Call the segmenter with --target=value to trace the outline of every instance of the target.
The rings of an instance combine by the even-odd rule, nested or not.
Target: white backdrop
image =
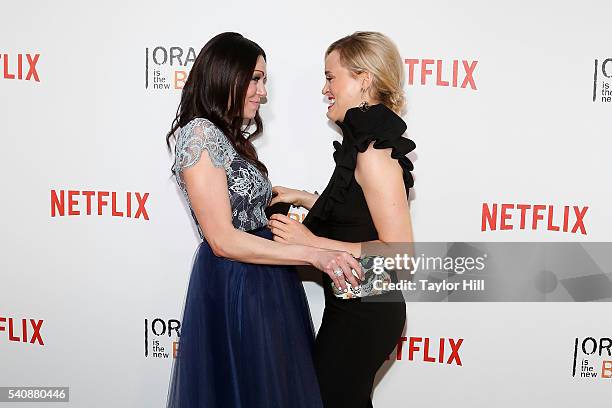
[[[322,191],[333,169],[331,141],[338,135],[325,116],[323,53],[330,42],[358,30],[379,30],[394,39],[404,59],[415,59],[413,84],[406,84],[408,136],[416,142],[412,217],[417,241],[610,241],[611,108],[605,92],[612,80],[609,20],[612,3],[601,0],[564,5],[557,2],[347,1],[296,3],[275,1],[85,2],[67,1],[3,3],[0,48],[0,80],[3,190],[0,271],[0,386],[70,386],[70,407],[162,407],[165,401],[176,334],[161,330],[172,320],[180,320],[197,234],[169,171],[172,162],[164,141],[181,94],[171,83],[176,71],[189,71],[190,64],[157,64],[164,52],[181,54],[183,63],[190,47],[197,53],[207,40],[221,31],[237,31],[259,43],[268,53],[268,103],[260,109],[267,131],[255,144],[274,184]],[[602,378],[602,357],[584,356],[599,374],[595,379],[571,375],[575,339],[612,337],[610,309],[607,303],[409,303],[406,337],[428,338],[435,356],[440,338],[460,341],[460,365],[424,361],[423,342],[410,360],[405,345],[374,391],[376,407],[417,406],[513,407],[521,404],[566,407],[607,404],[612,398],[611,379]],[[482,230],[483,204],[546,205],[543,222],[519,230],[519,210],[511,209],[510,230]],[[589,207],[584,218],[585,234],[547,229],[548,205],[554,209],[553,224],[561,225],[563,206]],[[323,304],[322,289],[313,282],[305,282],[315,325],[319,325]],[[461,89],[464,62],[475,65],[472,83]],[[30,320],[41,321],[41,341],[33,339]],[[452,87],[453,60],[458,60],[458,86]],[[154,78],[164,78],[170,89],[154,89]],[[143,199],[146,216],[138,214],[135,192]],[[64,216],[53,199],[64,191]],[[421,85],[421,67],[426,59],[429,73]],[[131,192],[131,217],[127,217],[127,192]],[[164,348],[160,358],[153,355],[155,344]],[[108,203],[98,216],[98,199]],[[91,215],[87,215],[87,193],[91,196]],[[115,215],[112,211],[112,193],[116,193]],[[437,60],[443,69],[437,82]]]

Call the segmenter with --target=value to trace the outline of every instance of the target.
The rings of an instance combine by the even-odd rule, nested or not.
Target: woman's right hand
[[[279,202],[289,203],[295,206],[301,206],[301,198],[303,198],[305,192],[300,190],[293,189],[281,186],[274,186],[272,189],[273,196],[271,200],[270,205],[271,206]]]
[[[274,186],[272,189],[273,196],[270,203],[270,206],[275,204],[279,202],[289,203],[297,207],[303,207],[310,209],[318,197],[317,195],[309,193],[305,191],[294,189],[289,188],[281,186]]]
[[[347,280],[355,289],[359,284],[352,270],[356,271],[359,278],[363,281],[364,274],[360,264],[353,256],[346,252],[342,251],[320,249],[316,249],[311,264],[329,276],[336,287],[343,291],[347,291]]]

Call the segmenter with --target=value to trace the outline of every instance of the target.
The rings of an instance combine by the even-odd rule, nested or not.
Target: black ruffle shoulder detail
[[[402,136],[408,128],[402,118],[383,104],[377,104],[364,111],[359,108],[352,108],[347,111],[343,122],[336,122],[343,134],[343,143],[334,142],[335,151],[333,156],[336,163],[334,173],[328,185],[308,214],[304,222],[307,226],[315,219],[323,220],[327,219],[335,203],[343,203],[345,199],[347,190],[353,182],[358,153],[365,152],[373,141],[373,148],[380,149],[392,148],[391,157],[398,161],[403,170],[403,177],[407,193],[414,183],[411,172],[414,168],[412,162],[405,156],[416,148],[415,142]]]

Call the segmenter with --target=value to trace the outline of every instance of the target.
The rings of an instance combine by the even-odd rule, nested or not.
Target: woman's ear
[[[372,84],[372,77],[371,73],[367,71],[362,71],[359,75],[362,82],[361,84],[361,88],[363,92],[371,93],[370,92]]]

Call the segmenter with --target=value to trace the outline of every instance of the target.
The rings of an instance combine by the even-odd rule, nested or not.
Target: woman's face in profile
[[[327,116],[331,121],[343,121],[347,110],[351,108],[359,106],[362,101],[362,79],[359,75],[355,75],[342,65],[340,61],[340,57],[338,51],[332,51],[325,59],[325,73],[326,81],[322,92],[328,99],[330,103],[328,107]]]
[[[259,56],[247,91],[244,103],[243,116],[244,119],[253,119],[258,111],[262,98],[266,97],[267,93],[265,85],[267,81],[266,66],[266,62],[262,56]]]

